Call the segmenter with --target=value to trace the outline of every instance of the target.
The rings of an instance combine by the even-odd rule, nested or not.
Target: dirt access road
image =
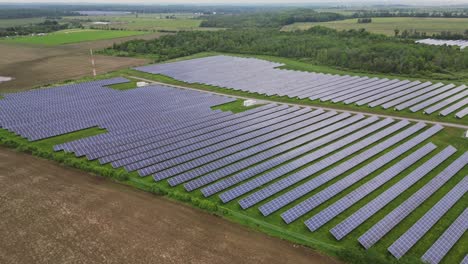
[[[309,249],[299,246],[252,231],[223,219],[169,200],[75,170],[63,167],[51,162],[0,147],[0,263],[10,264],[15,263],[188,263],[277,263],[312,264],[316,263],[337,264],[338,262],[328,257],[320,255]]]
[[[118,43],[134,39],[153,39],[159,37],[160,33],[152,33],[152,34],[133,36],[122,38],[79,43],[56,46],[44,46],[9,44],[0,44],[0,76],[13,77],[14,80],[6,82],[0,82],[0,92],[11,92],[25,90],[38,86],[79,78],[87,76],[92,77],[92,70],[89,51],[91,49],[97,50],[112,46],[113,43]],[[95,55],[97,73],[100,74],[125,68],[147,64],[149,61],[145,59],[104,56]]]

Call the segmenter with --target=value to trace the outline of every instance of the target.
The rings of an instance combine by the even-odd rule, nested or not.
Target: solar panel
[[[456,149],[453,147],[449,146],[409,174],[403,179],[382,193],[370,202],[362,207],[350,216],[329,231],[338,240],[340,240],[384,207],[426,175],[455,153]]]
[[[326,168],[354,154],[368,146],[395,132],[409,124],[409,121],[401,121],[393,126],[383,130],[334,154],[301,170],[278,181],[266,187],[261,190],[250,195],[240,201],[241,207],[246,208],[277,193],[298,182],[309,177],[309,176]],[[265,210],[261,205],[260,210],[262,214],[267,215],[271,213],[269,210]]]
[[[421,95],[408,101],[404,102],[400,104],[395,107],[396,110],[400,111],[406,108],[414,105],[429,98],[447,91],[455,87],[455,85],[451,84],[450,84],[434,90],[430,92],[420,92]]]
[[[428,263],[432,264],[436,264],[440,263],[450,250],[461,237],[468,229],[468,209],[465,209],[464,211],[450,226],[439,238],[426,252],[421,258],[422,261]],[[465,259],[460,263],[464,263],[464,261],[468,261],[468,256],[466,256]]]
[[[206,164],[188,172],[183,173],[170,179],[169,182],[172,186],[182,183],[197,177],[241,160],[245,162],[253,156],[259,154],[263,160],[307,142],[307,134],[317,130],[318,128],[322,127],[325,122],[319,122],[331,116],[326,114],[324,114],[310,120],[310,125],[306,121],[300,124],[305,126],[305,127],[276,139],[248,149],[244,151],[233,154],[218,161]],[[343,121],[343,123],[353,122],[365,117],[361,115]],[[341,120],[350,115],[343,114],[334,120]],[[193,182],[192,182],[186,186],[196,187],[197,185]],[[333,122],[333,120],[327,120],[326,123]],[[222,174],[217,172],[216,175],[220,176]],[[188,190],[194,190],[190,188],[185,188]],[[238,169],[243,166],[237,166]],[[337,125],[341,126],[341,122]],[[287,142],[287,144],[281,145]],[[257,158],[255,161],[259,161]]]
[[[468,264],[468,253],[463,260],[462,260],[460,264]]]
[[[462,110],[457,113],[456,112],[456,117],[458,118],[462,118],[466,116],[467,114],[468,116],[468,107],[466,107],[466,108]]]
[[[463,85],[456,88],[452,89],[448,91],[433,97],[418,104],[410,108],[410,109],[412,112],[416,112],[426,107],[436,103],[445,99],[446,98],[458,93],[462,92],[466,87],[467,86]]]
[[[342,136],[345,132],[342,131],[335,133],[334,132],[339,129],[354,123],[345,121],[336,123],[338,117],[321,122],[321,129],[308,135],[299,141],[290,143],[288,149],[284,149],[283,147],[276,148],[259,154],[253,157],[244,160],[217,171],[215,171],[196,180],[187,184],[186,187],[188,190],[192,190],[203,185],[211,183],[228,175],[242,170],[251,166],[253,167],[241,173],[215,183],[201,190],[205,197],[210,196],[227,188],[237,183],[242,181],[282,163],[287,159],[292,158],[301,154],[312,150],[329,141],[337,137]],[[357,129],[367,123],[367,120],[366,122],[354,125],[354,129]],[[282,153],[284,154],[263,163],[259,163]],[[320,140],[315,140],[318,138],[331,133],[332,134]],[[306,144],[295,149],[295,146],[303,145],[305,142]],[[363,118],[363,116],[358,116],[359,120]],[[349,127],[345,131],[350,132]],[[332,123],[335,124],[328,126],[326,125]],[[337,119],[330,122],[329,121],[333,119]],[[285,152],[291,150],[291,152]]]
[[[424,110],[424,113],[427,114],[431,114],[453,103],[467,96],[468,96],[468,89],[465,89],[465,90],[457,94],[434,105]]]
[[[436,148],[435,144],[429,143],[400,161],[371,180],[362,185],[347,195],[309,219],[305,222],[307,227],[313,232],[359,201],[368,195],[411,166]]]
[[[286,223],[290,223],[312,210],[321,204],[342,191],[375,171],[403,154],[443,129],[441,126],[436,125],[427,130],[389,152],[349,175],[340,181],[305,200],[288,210],[284,212],[281,216]]]
[[[458,109],[459,109],[468,105],[468,98],[466,98],[442,110],[440,113],[441,116],[446,116],[452,113]]]
[[[268,215],[276,211],[294,201],[347,171],[371,158],[392,146],[400,142],[425,127],[425,123],[419,123],[396,135],[391,137],[383,142],[360,154],[356,155],[350,159],[336,166],[332,169],[314,178],[295,188],[280,196],[261,206],[260,209],[264,215]]]
[[[468,152],[466,152],[451,164],[434,178],[399,206],[381,220],[365,233],[358,239],[359,243],[368,249],[378,241],[409,214],[441,187],[468,163]]]
[[[357,106],[366,104],[372,107],[383,105],[385,109],[398,104],[397,108],[405,108],[439,94],[446,89],[452,88],[454,84],[449,84],[443,89],[437,89],[444,84],[436,84],[404,81],[344,75],[336,75],[280,69],[281,64],[250,58],[241,58],[226,56],[213,56],[209,59],[196,59],[178,62],[145,66],[136,68],[136,70],[156,74],[163,74],[188,83],[199,83],[216,86],[223,88],[261,94],[269,96],[273,95],[304,99],[338,102],[343,102],[347,104],[356,102]]]
[[[461,181],[449,192],[440,200],[421,218],[408,230],[393,243],[388,249],[389,252],[398,259],[407,253],[407,251],[413,247],[437,222],[468,190],[468,176]],[[456,234],[460,237],[466,229],[460,234]]]
[[[241,195],[246,193],[283,175],[330,153],[337,149],[342,147],[383,127],[394,121],[391,119],[386,119],[370,127],[360,131],[359,133],[355,133],[336,142],[304,156],[285,165],[238,186],[220,195],[221,200],[225,203],[240,196]],[[368,122],[373,121],[370,117],[369,119],[364,120]],[[328,137],[335,139],[337,139],[330,134]]]

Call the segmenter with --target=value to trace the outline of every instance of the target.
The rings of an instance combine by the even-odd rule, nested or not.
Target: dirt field
[[[90,47],[96,50],[110,46],[115,42],[121,42],[132,39],[139,38],[148,39],[158,37],[160,34],[148,34],[150,35],[135,36],[116,39],[81,43],[50,47],[29,46],[16,44],[0,44],[0,76],[9,76],[15,79],[8,82],[0,83],[0,92],[9,92],[29,89],[36,86],[48,84],[66,80],[75,79],[86,76],[92,76],[92,71],[89,53]],[[104,73],[124,68],[146,64],[148,61],[143,59],[100,56],[95,56],[97,73]]]
[[[194,263],[322,263],[339,263],[333,259],[316,254],[312,250],[254,232],[222,219],[168,200],[74,170],[58,166],[54,163],[0,147],[0,263]]]

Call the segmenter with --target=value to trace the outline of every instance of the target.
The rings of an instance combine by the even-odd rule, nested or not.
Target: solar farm
[[[165,75],[187,83],[197,83],[269,96],[286,96],[290,98],[307,99],[314,101],[326,102],[365,107],[376,109],[391,109],[413,113],[421,112],[427,115],[437,114],[443,117],[452,116],[461,119],[468,115],[468,88],[464,85],[458,85],[393,79],[364,77],[345,75],[337,75],[279,69],[283,64],[252,58],[244,58],[221,55],[183,61],[139,67],[135,69],[147,73]]]
[[[123,77],[2,95],[0,102],[0,127],[32,143],[95,127],[106,129],[105,133],[54,145],[53,151],[66,153],[85,160],[125,171],[140,182],[152,186],[165,186],[192,196],[214,202],[227,210],[277,226],[281,230],[295,232],[338,248],[343,247],[374,249],[394,259],[413,257],[428,263],[466,263],[468,216],[468,152],[452,142],[441,142],[437,137],[447,129],[438,125],[338,111],[271,103],[259,105],[238,113],[213,109],[218,106],[236,102],[234,98],[204,92],[161,85],[154,85],[119,91],[107,86],[128,82]],[[254,59],[218,56],[138,68],[142,71],[162,74],[193,83],[203,83],[271,95],[283,95],[370,106],[390,107],[465,117],[468,111],[468,89],[463,86],[299,72],[275,69],[280,64]]]
[[[430,39],[424,39],[416,41],[416,43],[429,45],[444,46],[442,45],[453,46],[459,46],[461,50],[462,49],[466,48],[468,45],[468,41],[466,40],[448,40],[432,39],[428,38]]]

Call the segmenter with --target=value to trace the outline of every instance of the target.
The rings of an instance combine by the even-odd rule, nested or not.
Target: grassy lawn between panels
[[[6,39],[0,39],[0,42],[7,43],[18,44],[22,44],[43,45],[50,46],[91,41],[118,38],[145,34],[145,32],[135,31],[106,30],[63,30],[43,36],[30,36],[18,37]]]
[[[155,183],[151,177],[139,177],[137,173],[128,173],[121,169],[114,169],[109,165],[101,165],[96,161],[88,161],[84,158],[77,158],[73,154],[61,152],[53,152],[52,147],[57,144],[106,132],[98,128],[93,128],[35,142],[30,142],[5,130],[0,130],[0,143],[7,146],[45,158],[57,161],[65,165],[81,169],[97,175],[106,176],[128,185],[147,191],[181,201],[268,234],[282,238],[314,248],[331,255],[338,256],[342,259],[351,263],[392,263],[397,261],[387,253],[386,248],[411,226],[457,183],[468,173],[468,168],[466,167],[426,201],[392,231],[366,253],[357,242],[357,238],[393,209],[404,201],[463,153],[468,150],[468,145],[463,137],[464,130],[455,128],[446,128],[428,140],[422,143],[399,159],[395,160],[339,194],[296,221],[288,225],[283,222],[280,216],[284,209],[277,212],[268,217],[263,217],[255,206],[247,210],[242,210],[238,204],[238,199],[226,204],[222,204],[217,195],[205,199],[199,190],[187,193],[181,185],[173,188],[165,181]],[[436,169],[397,198],[341,241],[336,241],[328,231],[332,227],[384,191],[448,145],[456,147],[458,152]],[[383,186],[360,201],[317,231],[312,233],[304,226],[303,221],[320,211],[388,168],[418,148],[430,142],[436,144],[439,148],[418,162]],[[466,207],[468,195],[465,195],[455,206],[451,208],[439,223],[412,248],[400,263],[417,263],[418,259]],[[443,263],[459,263],[466,252],[464,246],[468,238],[466,233],[445,258]],[[225,111],[239,112],[245,109],[239,100],[233,103],[214,107]],[[312,194],[317,193],[363,166],[360,165],[313,191]],[[126,87],[111,87],[117,89],[129,89],[136,85],[133,79]],[[267,201],[282,194],[291,189],[291,187],[267,200]],[[376,143],[358,152],[360,153],[376,145]],[[322,171],[310,176],[312,177],[320,175]],[[110,74],[98,78],[112,77]],[[323,158],[334,154],[337,150]],[[385,152],[372,159],[385,154]],[[395,133],[383,139],[391,137]]]
[[[296,30],[304,30],[319,25],[329,27],[338,30],[360,29],[365,28],[368,32],[383,34],[390,36],[394,36],[394,30],[399,28],[400,32],[407,30],[411,31],[415,30],[419,32],[425,32],[429,35],[436,33],[440,33],[448,30],[454,33],[463,33],[467,29],[468,18],[427,18],[405,17],[398,17],[382,18],[376,17],[378,18],[372,18],[372,23],[361,24],[357,23],[357,19],[350,19],[338,21],[326,22],[316,22],[297,23],[286,26],[281,30],[289,31]]]
[[[322,102],[318,100],[301,99],[295,98],[290,98],[286,96],[268,96],[255,93],[251,93],[202,84],[192,84],[180,81],[167,76],[145,73],[130,69],[120,71],[117,73],[129,76],[133,76],[168,84],[183,86],[202,90],[215,92],[229,95],[246,97],[263,100],[268,100],[286,103],[290,103],[318,107],[327,107],[342,110],[358,111],[373,114],[379,114],[405,118],[413,118],[431,121],[456,123],[457,124],[468,125],[468,118],[458,119],[452,114],[445,117],[439,116],[437,111],[430,115],[426,115],[421,111],[413,113],[408,109],[400,111],[378,107],[371,108],[366,106],[347,105],[343,103]],[[335,69],[323,66],[318,66],[294,60],[270,56],[229,54],[225,55],[248,57],[253,57],[286,64],[282,68],[287,69],[314,72],[318,72],[336,74],[346,74],[395,79],[398,77],[376,74],[369,74],[349,72]],[[169,62],[192,59],[221,54],[222,53],[203,53],[168,61]],[[431,81],[434,83],[438,82],[451,83],[461,85],[463,82],[452,82],[440,80],[433,80],[414,78],[401,77],[397,78],[401,80],[407,79],[410,80]]]

